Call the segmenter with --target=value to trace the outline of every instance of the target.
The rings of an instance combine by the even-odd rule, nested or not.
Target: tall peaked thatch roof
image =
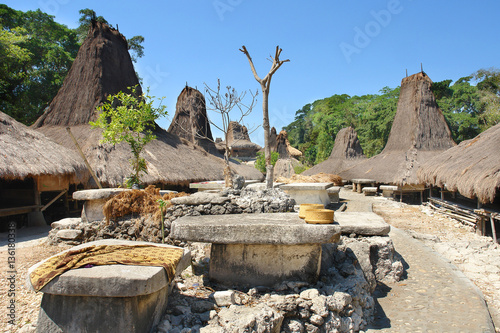
[[[314,175],[319,173],[334,174],[338,174],[342,171],[351,167],[356,164],[365,160],[366,158],[364,154],[358,138],[357,133],[352,127],[348,127],[342,129],[337,133],[332,151],[328,159],[303,172],[304,175]]]
[[[2,112],[0,112],[0,178],[9,179],[23,179],[27,177],[34,177],[44,175],[63,176],[67,176],[71,182],[76,183],[88,179],[89,174],[84,163],[80,161],[76,153],[67,149],[52,141],[42,134],[18,122]]]
[[[438,107],[431,89],[432,81],[424,72],[421,72],[405,78],[401,81],[401,88],[397,111],[386,146],[381,153],[340,173],[342,179],[366,178],[373,179],[381,183],[390,183],[402,185],[419,183],[416,173],[420,165],[434,156],[456,145],[451,137],[451,133],[441,111]]]
[[[302,152],[299,150],[291,146],[289,141],[288,138],[287,132],[285,130],[281,130],[279,134],[276,138],[275,149],[272,149],[272,151],[277,151],[279,154],[281,159],[286,158],[298,158],[302,156]]]
[[[57,95],[45,112],[37,121],[34,127],[59,143],[71,149],[76,149],[65,128],[69,127],[81,146],[84,153],[103,186],[117,186],[122,184],[131,173],[129,161],[131,155],[129,147],[124,143],[114,146],[99,143],[102,137],[100,130],[92,128],[87,122],[96,118],[95,107],[105,100],[106,96],[125,90],[138,82],[127,48],[126,39],[117,31],[104,24],[95,23],[90,29],[87,37],[81,47],[70,71]],[[148,165],[148,174],[142,178],[145,183],[159,183],[177,185],[184,185],[196,181],[224,179],[223,168],[223,160],[188,142],[156,126],[153,133],[158,137],[144,148],[143,155]],[[262,179],[261,173],[252,167],[232,163],[236,172],[248,179]]]
[[[249,135],[248,130],[246,126],[242,125],[235,121],[230,121],[228,128],[228,142],[232,148],[242,148],[251,149],[257,151],[261,148],[258,144],[251,142]]]
[[[418,172],[418,177],[421,182],[441,187],[445,185],[448,190],[454,191],[458,191],[464,196],[470,198],[478,198],[481,203],[492,203],[499,194],[500,188],[500,124],[497,124],[470,140],[464,141],[458,145],[442,153],[437,155],[422,165]]]
[[[94,111],[109,95],[113,95],[128,88],[139,84],[128,50],[126,38],[117,31],[100,22],[94,22],[88,33],[87,37],[80,48],[71,68],[61,88],[42,116],[38,118],[33,127],[37,128],[44,126],[70,126],[83,125],[95,120],[97,115]]]
[[[186,85],[186,86],[181,92],[177,100],[176,111],[171,124],[168,130],[168,132],[185,139],[192,143],[203,147],[208,151],[215,151],[215,146],[207,114],[205,98],[201,92]]]
[[[273,152],[277,151],[277,132],[275,127],[272,127],[270,131],[269,143],[270,149]]]

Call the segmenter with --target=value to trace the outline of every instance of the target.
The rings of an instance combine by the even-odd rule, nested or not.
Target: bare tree
[[[245,46],[242,46],[241,52],[242,52],[247,56],[250,66],[255,78],[261,86],[263,94],[263,121],[265,153],[266,169],[266,188],[273,188],[273,166],[271,163],[271,153],[269,141],[270,141],[270,131],[268,107],[268,99],[271,81],[273,75],[280,67],[284,63],[289,61],[289,59],[283,60],[278,60],[282,50],[278,45],[274,57],[270,56],[272,63],[271,69],[263,79],[260,78],[257,73],[250,55]]]
[[[224,156],[225,166],[224,170],[225,186],[228,187],[232,186],[232,173],[229,162],[229,159],[231,155],[231,147],[229,141],[229,124],[232,120],[242,124],[244,118],[250,114],[255,104],[258,91],[256,91],[254,95],[249,89],[251,96],[251,101],[248,105],[243,103],[246,95],[246,91],[240,94],[237,93],[235,89],[229,86],[226,87],[227,92],[221,94],[220,80],[218,79],[217,90],[210,88],[205,82],[205,90],[208,96],[208,102],[210,107],[207,106],[207,110],[210,110],[220,114],[223,124],[219,125],[209,119],[209,123],[224,133]],[[231,118],[231,111],[235,108],[239,110],[239,115],[235,120]]]

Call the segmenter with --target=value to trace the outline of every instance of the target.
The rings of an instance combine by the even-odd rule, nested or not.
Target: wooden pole
[[[94,180],[99,188],[100,189],[102,189],[102,185],[101,184],[97,178],[94,172],[82,151],[76,139],[73,135],[70,129],[70,127],[67,127],[66,129],[73,141],[78,150]]]
[[[44,211],[58,199],[68,191],[69,190],[65,189],[54,198],[51,201],[41,208],[42,213]]]
[[[493,241],[498,244],[497,238],[496,231],[495,227],[494,214],[490,214],[490,219],[492,231]]]

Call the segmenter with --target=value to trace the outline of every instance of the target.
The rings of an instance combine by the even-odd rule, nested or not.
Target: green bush
[[[257,153],[257,158],[255,162],[255,168],[256,168],[263,173],[266,173],[266,167],[265,158],[265,154],[263,153]],[[276,163],[279,157],[279,153],[275,152],[271,152],[271,164],[274,166]]]

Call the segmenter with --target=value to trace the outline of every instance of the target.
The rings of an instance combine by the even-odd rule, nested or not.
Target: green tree
[[[2,31],[1,52],[11,54],[2,58],[2,70],[0,74],[0,89],[3,111],[18,120],[28,125],[34,122],[48,105],[59,89],[78,51],[77,35],[74,31],[54,21],[54,17],[38,10],[23,13],[0,3],[0,24]]]
[[[80,44],[84,41],[88,33],[89,28],[91,25],[92,21],[104,23],[112,27],[114,27],[102,16],[98,16],[94,10],[87,8],[79,10],[79,14],[81,15],[79,19],[79,25],[76,30]],[[145,40],[143,36],[137,35],[127,40],[129,50],[132,51],[131,58],[133,62],[137,62],[137,59],[144,56],[144,48],[142,44]]]
[[[257,152],[257,158],[255,162],[255,168],[265,174],[266,172],[266,167],[265,154],[261,152]],[[271,152],[271,163],[274,167],[279,157],[279,153],[277,152]]]
[[[167,114],[166,107],[161,104],[163,98],[157,99],[160,103],[158,107],[154,107],[153,104],[155,97],[149,96],[149,90],[145,93],[141,93],[139,86],[129,87],[130,93],[126,93],[121,91],[115,95],[108,96],[107,102],[96,109],[100,112],[98,119],[94,122],[90,122],[92,128],[99,128],[103,129],[103,138],[102,142],[107,142],[114,145],[121,142],[126,142],[129,146],[133,156],[130,161],[132,167],[133,173],[127,180],[127,186],[130,187],[134,184],[140,184],[141,173],[147,173],[147,164],[144,158],[140,156],[145,145],[156,138],[153,132],[156,119]]]

